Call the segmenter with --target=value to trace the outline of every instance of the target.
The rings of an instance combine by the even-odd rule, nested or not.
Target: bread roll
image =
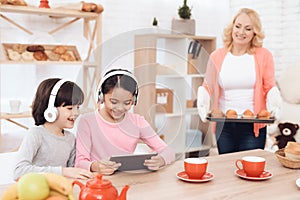
[[[26,46],[22,44],[14,44],[13,46],[12,44],[12,49],[20,54],[23,54],[21,53],[25,52],[26,48]]]
[[[286,157],[291,159],[300,160],[300,143],[294,142],[289,141],[286,146],[284,150],[285,154]]]
[[[74,57],[68,52],[67,52],[63,54],[62,54],[60,58],[65,61],[75,61]]]
[[[21,55],[17,52],[13,50],[9,49],[8,52],[8,56],[10,60],[15,61],[19,61],[21,59]]]
[[[48,59],[48,58],[47,54],[43,51],[37,51],[33,53],[33,57],[38,61],[47,61]]]
[[[257,114],[257,118],[262,119],[269,119],[270,117],[270,112],[264,109],[262,110]]]
[[[217,109],[213,109],[211,112],[211,117],[217,118],[221,118],[224,117],[224,114],[221,110]]]
[[[230,109],[226,111],[226,117],[229,118],[237,118],[237,112],[235,110],[231,109]]]
[[[248,109],[244,111],[242,117],[243,115],[243,118],[253,119],[254,117],[254,113],[250,110]]]
[[[55,46],[52,50],[52,52],[57,54],[62,55],[67,52],[67,47],[63,46],[62,46],[58,45],[60,46]]]
[[[31,52],[26,51],[22,53],[21,56],[24,61],[33,61],[34,60],[33,53]]]
[[[31,52],[45,51],[45,48],[41,45],[31,45],[27,47],[26,50],[30,52]]]
[[[60,55],[55,53],[51,51],[52,52],[46,52],[48,57],[50,61],[59,61],[60,59]]]

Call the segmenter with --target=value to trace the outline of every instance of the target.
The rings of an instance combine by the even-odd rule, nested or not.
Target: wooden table
[[[254,150],[216,156],[207,157],[209,162],[207,170],[216,176],[212,181],[200,183],[187,183],[176,178],[176,173],[183,170],[183,161],[181,160],[156,172],[146,172],[142,173],[126,172],[119,172],[111,176],[105,176],[104,179],[108,179],[112,181],[113,185],[118,189],[119,193],[125,184],[130,185],[127,195],[127,200],[134,200],[149,199],[153,200],[180,199],[194,199],[196,200],[203,199],[207,200],[212,199],[227,199],[232,200],[236,199],[240,200],[255,199],[277,199],[300,199],[300,191],[295,182],[297,178],[300,178],[300,170],[284,168],[277,159],[274,153],[261,150]],[[246,155],[253,155],[265,157],[267,162],[266,169],[272,173],[273,177],[267,180],[259,181],[251,181],[243,179],[235,175],[234,171],[236,170],[234,163],[236,159]],[[0,188],[0,196],[8,186],[3,184]],[[78,195],[79,187],[75,186],[74,190]]]

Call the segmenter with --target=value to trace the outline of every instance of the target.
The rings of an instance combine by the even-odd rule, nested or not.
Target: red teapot
[[[79,200],[126,200],[127,189],[128,190],[129,189],[129,185],[125,185],[120,194],[120,196],[118,196],[118,192],[116,188],[112,185],[111,181],[104,179],[102,179],[102,174],[98,174],[96,178],[91,180],[87,181],[86,185],[77,180],[73,181],[72,184],[73,186],[77,184],[80,188]]]

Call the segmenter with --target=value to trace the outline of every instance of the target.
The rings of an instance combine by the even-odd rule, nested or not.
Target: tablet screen
[[[148,169],[147,166],[144,166],[144,161],[148,159],[151,159],[152,156],[156,156],[158,154],[156,153],[152,153],[148,154],[139,154],[123,155],[113,156],[109,159],[112,161],[123,164],[119,167],[118,171],[126,171],[135,170]]]

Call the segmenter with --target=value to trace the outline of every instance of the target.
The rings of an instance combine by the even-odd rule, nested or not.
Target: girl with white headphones
[[[81,89],[73,82],[62,79],[52,78],[41,82],[37,89],[32,109],[32,113],[36,126],[29,129],[23,140],[18,152],[18,159],[14,171],[14,178],[17,179],[24,174],[30,172],[48,172],[60,174],[67,177],[85,179],[93,177],[93,174],[87,170],[74,167],[75,155],[75,135],[65,129],[73,128],[75,121],[79,114],[79,106],[84,102],[84,95]]]
[[[175,154],[168,146],[158,135],[152,128],[148,122],[140,115],[129,112],[133,105],[136,105],[138,93],[138,84],[136,79],[132,73],[124,69],[113,69],[105,74],[100,83],[98,88],[98,109],[94,112],[83,115],[80,119],[78,126],[76,137],[76,155],[75,166],[87,169],[93,172],[97,172],[108,175],[113,173],[120,167],[120,163],[109,161],[109,158],[114,155],[125,155],[133,153],[140,139],[154,151],[159,155],[153,156],[149,160],[145,160],[144,165],[151,170],[156,170],[165,165],[172,163],[175,159]]]

